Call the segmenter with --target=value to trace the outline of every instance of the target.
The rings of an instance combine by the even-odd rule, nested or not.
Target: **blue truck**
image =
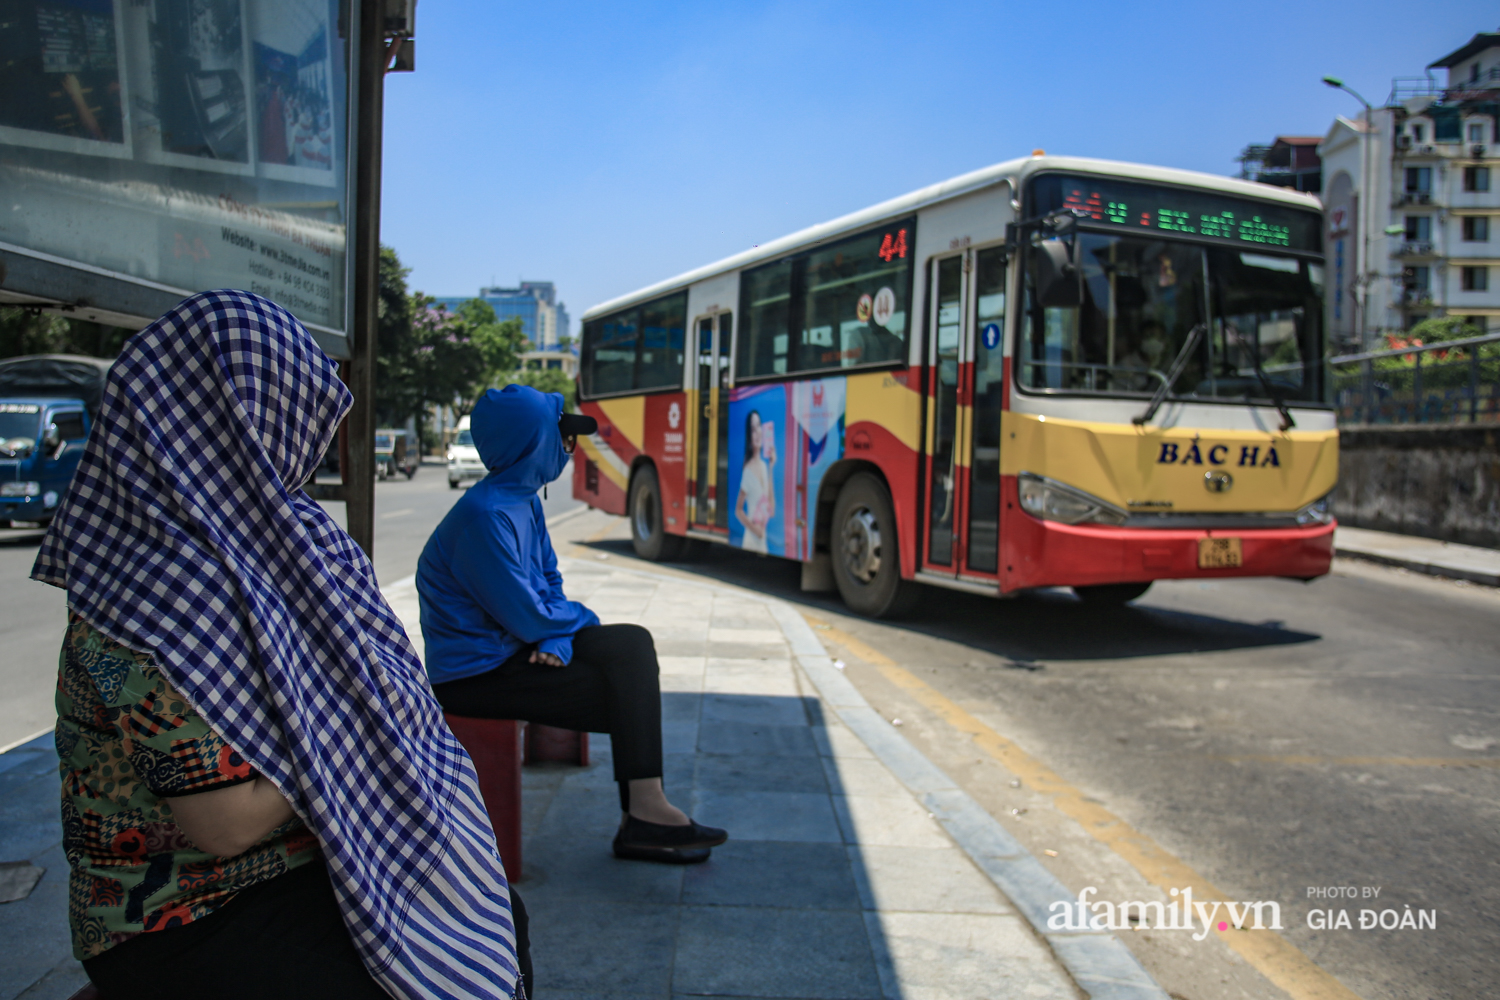
[[[0,527],[33,527],[48,523],[68,491],[101,401],[110,360],[74,355],[36,355],[0,360]]]

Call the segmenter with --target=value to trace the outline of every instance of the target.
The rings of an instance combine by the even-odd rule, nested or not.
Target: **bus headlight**
[[[36,497],[40,492],[40,483],[33,481],[19,481],[0,484],[0,496],[7,497]]]
[[[1327,524],[1331,523],[1334,519],[1331,502],[1332,493],[1298,510],[1295,516],[1297,524],[1304,526]]]
[[[1128,515],[1112,505],[1083,491],[1034,474],[1023,472],[1018,477],[1018,489],[1021,506],[1028,513],[1037,518],[1066,524],[1091,523],[1118,525],[1124,524]]]

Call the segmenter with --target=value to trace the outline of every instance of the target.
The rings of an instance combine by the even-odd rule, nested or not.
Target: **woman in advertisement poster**
[[[764,425],[758,412],[752,409],[746,416],[745,437],[745,456],[739,492],[735,504],[735,516],[744,529],[742,549],[764,554],[768,553],[767,526],[776,513],[776,501],[772,471],[777,458],[774,437],[774,424]]]

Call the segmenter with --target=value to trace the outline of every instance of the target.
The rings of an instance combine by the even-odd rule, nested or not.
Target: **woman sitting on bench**
[[[658,664],[650,632],[633,624],[601,625],[593,611],[565,597],[537,491],[562,473],[577,436],[597,429],[593,417],[563,413],[563,398],[520,385],[486,391],[470,415],[473,440],[489,473],[457,502],[426,543],[416,573],[427,667],[436,697],[450,715],[516,720],[610,735],[623,818],[613,846],[617,857],[680,864],[704,861],[728,834],[694,822],[667,800],[662,784],[663,762]]]
[[[64,847],[71,867],[69,913],[75,954],[106,1000],[197,998],[260,1000],[516,997],[527,961],[525,910],[509,891],[472,765],[446,726],[402,625],[381,597],[369,559],[303,490],[352,402],[334,367],[295,317],[267,300],[239,291],[194,295],[129,340],[109,374],[102,405],[71,488],[41,545],[32,576],[66,590],[70,613],[59,677],[57,747],[62,762]]]

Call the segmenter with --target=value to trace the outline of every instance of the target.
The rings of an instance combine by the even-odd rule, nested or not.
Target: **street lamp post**
[[[1369,347],[1370,334],[1368,317],[1371,285],[1375,276],[1370,259],[1370,232],[1375,220],[1374,193],[1378,188],[1370,155],[1374,125],[1372,105],[1339,78],[1325,75],[1321,80],[1325,85],[1348,93],[1361,103],[1365,110],[1365,126],[1362,134],[1361,167],[1363,175],[1361,196],[1362,208],[1360,224],[1361,238],[1361,267],[1358,273],[1360,321],[1360,349]]]

